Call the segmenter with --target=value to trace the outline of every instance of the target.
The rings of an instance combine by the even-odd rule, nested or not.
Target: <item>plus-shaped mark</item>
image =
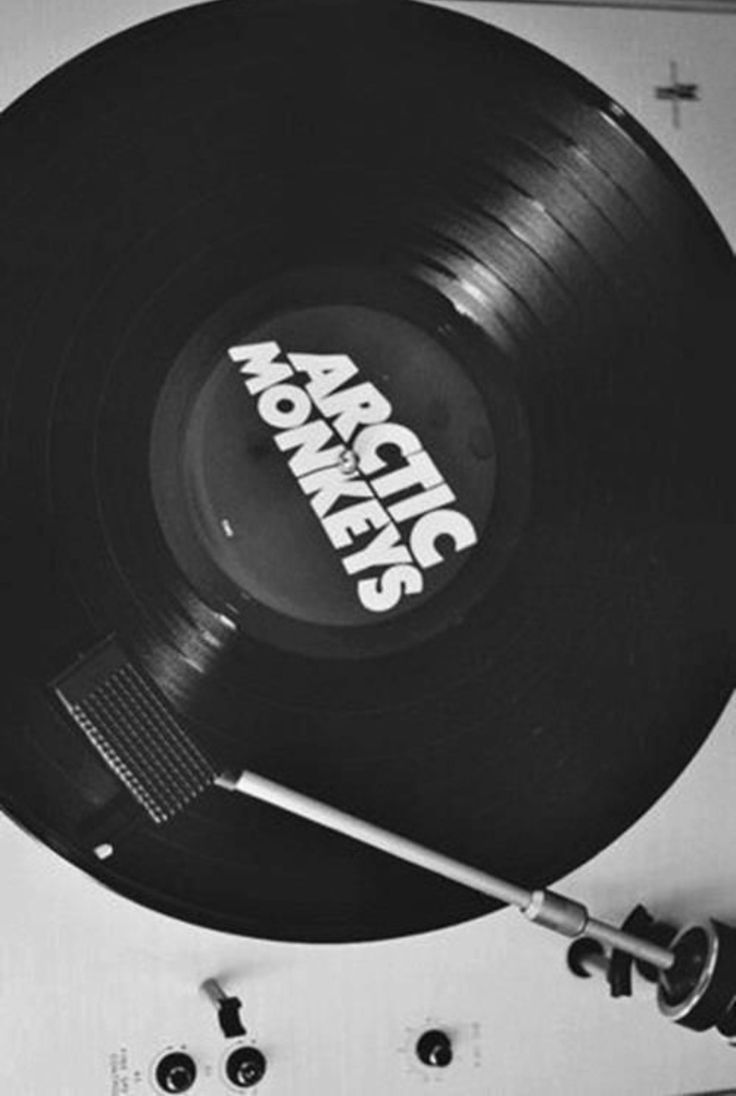
[[[670,85],[655,87],[656,98],[670,101],[672,105],[674,127],[679,129],[681,116],[680,111],[681,103],[687,101],[697,101],[699,97],[699,85],[694,83],[683,83],[678,80],[677,62],[670,61]]]

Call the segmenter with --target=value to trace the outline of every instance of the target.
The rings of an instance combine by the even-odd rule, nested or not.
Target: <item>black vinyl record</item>
[[[0,799],[7,812],[67,858],[131,899],[196,923],[273,939],[347,942],[444,927],[495,908],[487,900],[267,806],[212,786],[164,826],[152,823],[59,705],[51,683],[103,639],[113,635],[157,688],[188,733],[224,770],[246,767],[521,885],[546,885],[587,860],[632,824],[675,779],[714,724],[734,683],[733,255],[698,195],[654,141],[606,95],[549,56],[508,34],[424,4],[220,0],[158,18],[103,43],[61,68],[16,102],[0,121],[0,372],[4,394],[2,498],[5,517]],[[109,827],[115,855],[101,861],[92,852]]]

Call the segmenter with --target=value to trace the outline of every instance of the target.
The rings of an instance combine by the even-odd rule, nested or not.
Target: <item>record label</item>
[[[152,438],[152,479],[159,517],[182,567],[202,548],[228,591],[230,605],[246,608],[254,599],[277,613],[318,625],[363,626],[413,610],[452,580],[485,530],[493,504],[496,458],[493,430],[479,389],[446,347],[414,320],[350,301],[347,271],[339,277],[345,304],[317,304],[318,271],[301,278],[309,288],[310,303],[268,318],[216,355],[215,365],[198,359],[206,337],[199,332],[170,375],[159,400]],[[181,387],[190,379],[199,386],[182,402]]]

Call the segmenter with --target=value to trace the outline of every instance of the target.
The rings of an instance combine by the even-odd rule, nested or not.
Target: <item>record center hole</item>
[[[352,450],[346,448],[340,454],[338,460],[338,465],[343,475],[347,478],[352,477],[358,473],[359,469],[359,465],[358,458]]]

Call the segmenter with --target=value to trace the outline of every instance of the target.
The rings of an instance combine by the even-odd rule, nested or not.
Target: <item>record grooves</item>
[[[64,714],[50,684],[111,635],[131,654],[202,749],[224,766],[243,766],[523,885],[545,886],[590,857],[630,826],[674,780],[712,727],[734,683],[734,502],[730,352],[734,258],[713,219],[679,170],[629,116],[576,74],[513,36],[422,4],[248,3],[221,0],[162,17],[104,43],[54,73],[10,108],[0,123],[0,223],[3,458],[5,621],[13,646],[4,668],[0,803],[63,855],[123,894],[186,920],[271,939],[360,940],[424,931],[476,916],[492,907],[475,896],[264,806],[210,789],[165,825],[153,825]],[[114,834],[115,856],[99,862],[91,848]]]

